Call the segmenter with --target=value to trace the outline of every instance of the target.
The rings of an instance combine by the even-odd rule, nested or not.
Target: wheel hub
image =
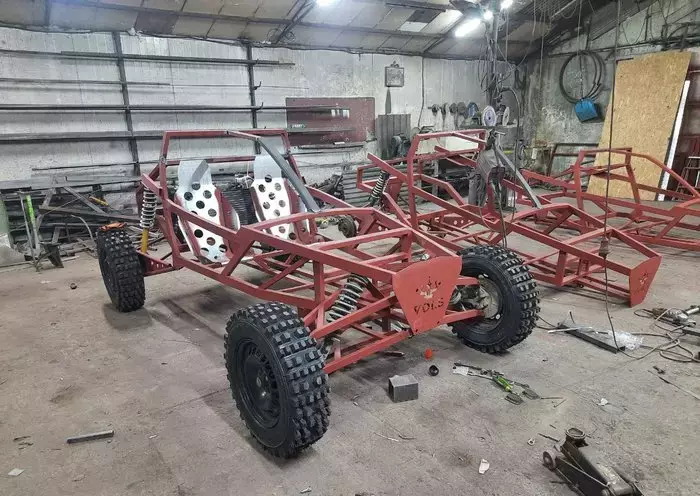
[[[479,287],[468,287],[464,286],[456,288],[450,300],[450,306],[457,308],[466,309],[468,308],[482,310],[484,320],[499,322],[502,312],[503,297],[497,284],[485,275],[478,276],[479,282]]]
[[[480,304],[480,308],[484,314],[484,318],[489,319],[496,319],[500,318],[502,299],[500,291],[497,285],[491,280],[491,279],[481,276],[483,277],[479,277],[480,287],[479,292]]]

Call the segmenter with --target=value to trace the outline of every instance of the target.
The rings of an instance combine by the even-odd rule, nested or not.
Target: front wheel
[[[280,303],[266,303],[248,307],[235,313],[227,324],[224,356],[233,397],[243,420],[252,434],[265,450],[278,457],[291,458],[320,439],[329,426],[330,404],[328,378],[324,370],[324,360],[308,330],[293,308]]]
[[[97,251],[100,268],[105,286],[111,300],[119,312],[129,312],[137,310],[144,306],[145,298],[145,292],[144,271],[138,254],[126,231],[121,227],[114,227],[106,226],[97,231]]]
[[[477,277],[480,283],[480,288],[461,288],[454,304],[468,308],[480,308],[484,314],[483,318],[476,320],[460,321],[453,324],[453,332],[468,346],[487,353],[499,353],[523,341],[532,331],[535,326],[539,310],[539,294],[536,283],[521,259],[512,251],[496,246],[474,246],[462,251],[462,276]]]

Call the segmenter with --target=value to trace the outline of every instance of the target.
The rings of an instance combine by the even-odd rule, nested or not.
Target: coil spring
[[[369,197],[368,206],[372,207],[376,205],[381,198],[382,195],[386,186],[386,184],[390,176],[388,172],[382,171]]]
[[[328,312],[328,317],[330,321],[334,321],[353,313],[357,308],[357,303],[362,294],[369,284],[369,279],[363,276],[353,274],[349,276],[336,301],[331,307]]]
[[[146,188],[143,195],[140,219],[140,225],[141,229],[147,229],[149,230],[153,228],[155,220],[156,208],[157,207],[156,202],[157,198],[155,194]]]

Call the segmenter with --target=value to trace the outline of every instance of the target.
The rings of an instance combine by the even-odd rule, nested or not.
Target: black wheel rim
[[[278,383],[269,359],[256,344],[248,340],[239,345],[236,355],[236,368],[241,390],[241,398],[244,404],[243,406],[261,427],[268,429],[273,427],[278,423],[280,416],[280,397]]]

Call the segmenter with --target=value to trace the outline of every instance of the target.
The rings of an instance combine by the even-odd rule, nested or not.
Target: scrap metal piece
[[[389,379],[389,395],[393,402],[402,402],[418,399],[418,382],[414,376],[410,374],[402,376],[396,375]]]
[[[532,400],[536,400],[540,398],[540,396],[533,390],[529,388],[523,388],[523,390],[522,394],[527,398]]]
[[[518,394],[511,392],[504,398],[509,402],[517,405],[522,404],[524,400]]]
[[[104,431],[75,436],[67,438],[66,441],[68,444],[72,444],[102,439],[114,437],[115,430],[108,430]]]

